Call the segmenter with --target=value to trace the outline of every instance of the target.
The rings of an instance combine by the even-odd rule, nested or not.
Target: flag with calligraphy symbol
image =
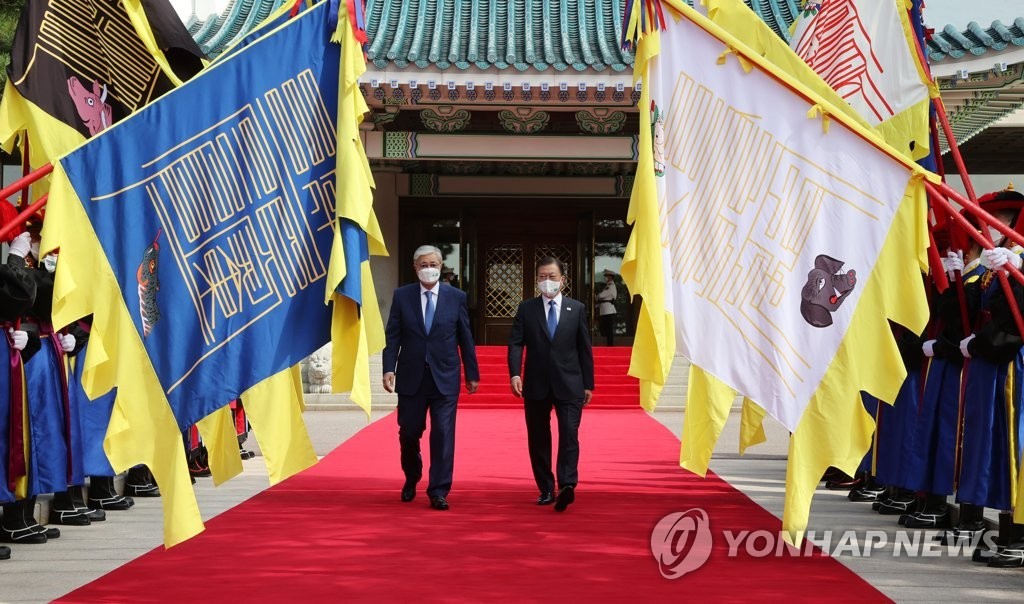
[[[859,400],[862,389],[884,400],[893,400],[906,375],[888,324],[890,319],[920,333],[928,317],[921,276],[928,240],[922,170],[857,120],[850,118],[821,93],[823,82],[808,69],[797,78],[754,51],[741,38],[714,21],[723,2],[708,2],[709,20],[681,2],[665,0],[660,7],[675,14],[640,37],[636,72],[642,83],[639,165],[629,212],[634,225],[622,271],[632,290],[643,296],[646,309],[637,328],[632,373],[653,382],[653,394],[665,379],[643,365],[653,359],[663,366],[666,347],[691,361],[680,464],[702,475],[707,469],[710,455],[737,396],[744,398],[742,439],[753,439],[761,416],[770,415],[791,432],[784,528],[792,541],[802,540],[812,493],[827,465],[853,470],[869,447],[873,424]]]
[[[896,149],[915,159],[927,156],[930,145],[929,115],[931,98],[938,95],[937,88],[928,76],[916,48],[915,36],[905,0],[802,0],[801,9],[792,27],[791,48],[834,89]]]
[[[54,323],[61,324],[91,313],[94,317],[84,382],[92,397],[117,386],[117,403],[105,444],[115,469],[143,462],[153,469],[165,498],[165,543],[172,545],[202,530],[182,451],[180,431],[241,397],[275,483],[316,461],[301,415],[301,389],[296,369],[300,361],[330,341],[334,311],[324,298],[340,287],[348,300],[357,295],[365,315],[379,314],[375,298],[362,282],[368,277],[366,235],[357,224],[339,225],[336,206],[338,145],[340,45],[329,42],[334,32],[322,2],[207,68],[204,72],[66,156],[55,168],[42,247],[61,246],[54,295]],[[356,287],[328,282],[329,265],[343,261]],[[217,422],[210,430],[224,430],[231,422]]]
[[[32,167],[39,167],[62,155],[191,77],[203,67],[204,55],[167,0],[32,0],[24,5],[13,40],[7,81],[0,110],[0,141],[9,152],[17,135],[27,132]]]

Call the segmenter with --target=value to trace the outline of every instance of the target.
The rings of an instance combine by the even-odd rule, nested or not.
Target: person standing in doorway
[[[386,331],[386,344],[383,353],[383,386],[386,391],[398,393],[398,416],[401,463],[405,478],[400,500],[407,503],[415,498],[416,486],[422,475],[420,439],[425,429],[428,410],[431,418],[429,483],[426,490],[432,509],[449,510],[447,498],[452,484],[454,457],[456,407],[461,385],[460,366],[464,365],[468,393],[475,393],[479,383],[479,372],[474,343],[469,323],[466,293],[440,282],[442,259],[441,251],[433,246],[421,246],[414,252],[413,263],[419,282],[395,289]]]
[[[555,504],[554,510],[561,512],[574,502],[578,476],[579,445],[578,434],[583,407],[590,402],[594,386],[594,368],[590,334],[584,304],[562,295],[561,290],[564,285],[564,264],[556,258],[546,257],[539,261],[536,268],[537,284],[542,296],[523,301],[519,306],[513,322],[508,349],[508,361],[513,395],[524,399],[529,451],[534,478],[540,491],[537,505]],[[559,491],[555,497],[555,479],[551,466],[552,444],[550,418],[552,407],[557,417],[559,440],[556,464]],[[525,368],[523,372],[523,354],[525,348],[526,353]]]
[[[601,333],[606,337],[606,346],[613,346],[617,311],[614,303],[617,298],[617,291],[614,279],[615,273],[606,269],[604,273],[605,282],[603,290],[597,294],[596,298],[599,302],[598,309]]]

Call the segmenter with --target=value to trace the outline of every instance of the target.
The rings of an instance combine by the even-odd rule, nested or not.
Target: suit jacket
[[[435,304],[435,312],[430,333],[425,331],[419,282],[397,288],[394,292],[391,310],[386,328],[386,344],[383,354],[383,373],[396,372],[396,392],[401,395],[415,395],[428,365],[439,392],[447,396],[458,396],[461,384],[460,365],[465,364],[466,381],[479,381],[479,373],[474,342],[469,323],[466,293],[440,282]]]
[[[575,401],[584,399],[584,389],[594,389],[594,370],[592,349],[584,305],[579,301],[563,296],[558,324],[553,339],[548,334],[545,297],[536,297],[523,301],[519,306],[513,324],[508,347],[508,363],[511,377],[522,376],[524,398],[534,400],[546,399],[549,394],[557,401]],[[526,350],[525,373],[521,373],[524,346]]]

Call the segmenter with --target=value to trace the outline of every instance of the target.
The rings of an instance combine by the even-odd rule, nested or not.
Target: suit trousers
[[[447,497],[451,487],[453,476],[457,396],[447,396],[439,393],[429,368],[425,370],[417,394],[410,396],[399,395],[397,410],[401,456],[401,465],[407,481],[414,483],[420,480],[422,473],[422,460],[420,452],[420,440],[426,427],[426,417],[429,410],[431,420],[430,441],[430,452],[431,460],[427,493],[428,497]]]
[[[556,467],[559,487],[576,486],[578,481],[579,439],[578,432],[582,416],[583,400],[558,401],[550,396],[544,399],[535,400],[525,399],[525,411],[530,458],[536,484],[542,493],[555,492],[555,477],[552,472],[552,443],[550,415],[553,407],[557,418],[559,440]]]

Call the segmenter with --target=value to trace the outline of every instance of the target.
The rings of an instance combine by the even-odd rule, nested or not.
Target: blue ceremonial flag
[[[64,325],[90,314],[94,320],[81,380],[86,393],[93,399],[118,388],[103,447],[115,471],[144,462],[160,484],[165,514],[165,543],[171,546],[201,531],[202,524],[185,463],[179,432],[196,422],[211,453],[211,468],[218,483],[239,471],[234,433],[225,419],[226,404],[241,397],[266,462],[272,485],[317,461],[305,429],[297,363],[331,340],[334,344],[335,391],[351,391],[351,399],[369,409],[368,355],[379,348],[384,337],[367,257],[386,252],[372,207],[371,176],[357,128],[365,109],[356,79],[362,51],[348,32],[329,25],[327,3],[320,3],[292,18],[276,13],[269,24],[187,83],[100,134],[55,164],[41,246],[45,252],[60,247],[53,297],[54,323]]]
[[[325,10],[312,9],[297,16],[290,25],[262,38],[156,102],[62,160],[62,166],[87,215],[120,288],[121,296],[170,404],[179,427],[183,429],[232,400],[262,380],[294,365],[329,341],[332,314],[322,301],[333,234],[339,45],[330,43]]]

